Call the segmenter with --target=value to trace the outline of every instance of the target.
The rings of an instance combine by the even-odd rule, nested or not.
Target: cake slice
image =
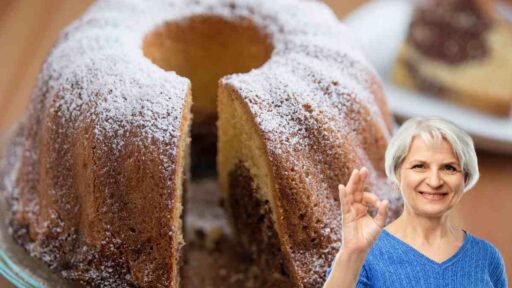
[[[430,0],[420,2],[415,10],[406,39],[402,46],[393,71],[393,78],[396,83],[411,89],[424,91],[434,96],[485,112],[506,117],[510,115],[512,104],[512,38],[512,29],[510,24],[497,15],[493,2],[484,0]]]

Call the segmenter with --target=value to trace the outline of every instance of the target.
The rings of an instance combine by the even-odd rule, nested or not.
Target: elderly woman
[[[390,142],[386,152],[385,168],[387,176],[395,182],[404,199],[403,214],[384,228],[387,217],[388,202],[379,200],[374,194],[363,191],[365,181],[368,175],[368,169],[354,170],[346,186],[340,184],[339,191],[343,221],[342,246],[328,272],[328,278],[323,288],[364,287],[507,287],[507,282],[503,259],[497,249],[491,244],[470,234],[469,232],[449,224],[449,213],[467,191],[473,187],[479,178],[477,159],[472,140],[469,135],[450,122],[436,118],[414,118],[404,123]],[[370,206],[376,207],[377,211],[374,219],[367,213]]]

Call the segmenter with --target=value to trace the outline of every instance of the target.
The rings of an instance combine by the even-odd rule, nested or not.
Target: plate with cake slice
[[[503,3],[453,0],[447,1],[426,1],[416,7],[411,1],[401,0],[371,1],[357,9],[344,20],[349,26],[371,62],[382,78],[390,108],[397,118],[401,120],[417,116],[438,116],[453,121],[472,135],[478,148],[499,152],[512,153],[512,54],[508,52],[512,47],[512,23],[504,7],[511,8]]]

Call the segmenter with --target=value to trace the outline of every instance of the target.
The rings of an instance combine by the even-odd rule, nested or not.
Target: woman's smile
[[[427,200],[432,201],[437,201],[444,200],[448,194],[449,193],[445,193],[433,192],[435,193],[427,192],[422,192],[420,191],[419,193],[421,196]]]

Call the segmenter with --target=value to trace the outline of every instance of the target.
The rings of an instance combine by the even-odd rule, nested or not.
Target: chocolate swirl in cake
[[[490,28],[491,22],[483,10],[478,8],[478,2],[471,0],[433,0],[422,2],[415,11],[407,40],[423,54],[434,59],[453,64],[459,64],[466,61],[480,59],[486,56],[487,52],[486,42],[484,40],[485,32]]]

